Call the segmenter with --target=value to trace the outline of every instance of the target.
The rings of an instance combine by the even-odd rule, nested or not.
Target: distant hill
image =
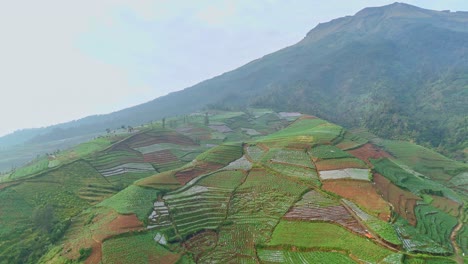
[[[207,107],[230,109],[240,109],[247,106],[269,107],[279,111],[299,111],[317,116],[348,127],[364,127],[382,137],[409,140],[431,147],[446,155],[465,161],[468,144],[467,136],[468,90],[468,12],[432,11],[401,3],[395,3],[384,7],[366,8],[354,15],[333,20],[319,25],[309,32],[303,40],[296,44],[251,62],[237,69],[183,90],[161,97],[140,105],[109,114],[93,116],[48,128],[18,133],[0,139],[0,148],[7,145],[57,140],[100,131],[125,125],[136,125],[170,116],[185,114]]]

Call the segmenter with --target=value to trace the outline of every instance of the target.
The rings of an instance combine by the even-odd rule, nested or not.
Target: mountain
[[[333,20],[316,26],[299,43],[253,61],[237,69],[183,90],[153,100],[143,104],[106,115],[93,116],[72,122],[34,131],[15,138],[14,144],[54,141],[89,133],[103,132],[106,128],[115,128],[124,125],[137,125],[168,116],[181,115],[205,108],[242,109],[248,106],[267,107],[280,111],[299,111],[317,116],[348,127],[363,127],[382,137],[415,141],[456,159],[467,161],[468,65],[468,12],[432,11],[401,3],[395,3],[381,7],[365,8],[354,15]],[[13,141],[0,137],[0,148]]]

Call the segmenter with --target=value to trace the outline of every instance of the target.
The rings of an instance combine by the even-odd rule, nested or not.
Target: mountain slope
[[[56,126],[63,129],[36,131],[36,137],[25,137],[23,143],[61,139],[85,133],[103,131],[107,128],[119,127],[123,124],[136,125],[168,116],[186,114],[207,106],[227,108],[240,108],[251,105],[273,108],[279,110],[300,111],[318,116],[349,127],[365,127],[380,136],[410,140],[436,148],[445,154],[462,160],[467,158],[463,152],[467,149],[468,75],[468,43],[468,12],[443,12],[427,10],[405,4],[395,3],[387,6],[363,9],[355,15],[337,19],[319,25],[308,33],[304,39],[295,45],[263,57],[235,70],[198,84],[184,90],[161,97],[147,103],[106,115],[88,117],[77,121]]]

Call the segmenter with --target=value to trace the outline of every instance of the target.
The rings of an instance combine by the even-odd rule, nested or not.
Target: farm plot
[[[234,131],[231,128],[224,124],[212,124],[214,125],[209,125],[209,129],[210,127],[211,129],[216,131],[220,133],[229,133]]]
[[[232,190],[229,189],[210,187],[196,185],[182,191],[177,191],[164,196],[163,198],[169,210],[178,233],[183,239],[201,230],[213,230],[217,229],[226,216],[227,208]]]
[[[111,197],[105,200],[96,206],[101,207],[107,207],[111,208],[115,210],[120,214],[136,214],[138,218],[142,221],[147,218],[153,202],[157,197],[159,193],[157,190],[142,187],[134,185],[130,185],[130,186]]]
[[[262,157],[265,153],[265,151],[261,148],[255,145],[250,145],[245,148],[246,154],[250,160],[251,160],[254,162],[259,162],[262,158]]]
[[[151,164],[147,163],[127,163],[125,164],[124,164],[107,169],[104,169],[98,170],[104,177],[108,177],[127,173],[139,173],[156,172],[154,168]]]
[[[450,252],[454,251],[451,246],[450,236],[453,229],[457,224],[457,218],[454,217],[434,207],[420,202],[415,208],[415,213],[418,221],[417,222],[416,229],[422,234],[424,234],[440,245],[441,247]]]
[[[347,200],[343,199],[343,203],[345,204],[347,208],[351,209],[354,213],[361,221],[365,223],[366,226],[381,238],[386,241],[392,245],[397,246],[401,246],[401,242],[398,237],[392,225],[386,221],[384,221],[366,213],[353,203]]]
[[[339,170],[323,171],[319,171],[320,178],[323,180],[348,179],[370,181],[369,177],[369,173],[370,173],[368,169],[364,169],[346,168],[348,169]]]
[[[227,259],[237,263],[242,262],[256,262],[255,247],[256,244],[265,243],[269,237],[274,227],[279,220],[287,211],[290,206],[307,188],[303,185],[296,183],[280,176],[274,176],[262,170],[252,170],[247,177],[246,181],[237,188],[230,202],[228,216],[225,223],[220,230],[217,251],[205,257],[208,259],[219,260]]]
[[[148,187],[156,189],[169,190],[178,188],[182,186],[175,176],[176,171],[168,171],[160,173],[159,173],[140,180],[134,184],[140,186],[144,187]]]
[[[165,131],[163,130],[159,131],[151,131],[143,133],[138,134],[128,139],[124,142],[130,146],[130,147],[135,149],[144,147],[149,146],[160,143],[170,143],[180,145],[195,145],[193,141],[188,137],[178,133],[170,131]]]
[[[282,175],[296,178],[307,183],[311,184],[315,186],[320,186],[321,184],[319,178],[315,169],[301,167],[293,165],[281,164],[273,163],[269,163],[267,164],[263,164],[269,167],[268,168]]]
[[[294,221],[311,221],[330,222],[335,223],[344,227],[355,233],[362,235],[366,235],[366,232],[355,218],[348,212],[346,208],[337,201],[316,191],[310,191],[284,215],[283,219]]]
[[[378,216],[381,219],[387,221],[390,217],[390,208],[387,202],[379,195],[371,182],[364,181],[346,180],[328,180],[323,182],[322,189],[339,195],[356,203],[374,215]]]
[[[224,166],[228,165],[229,163],[238,159],[242,156],[243,150],[241,144],[225,144],[213,148],[203,153],[196,158],[198,161],[202,161],[216,164],[220,164]]]
[[[198,262],[201,256],[207,251],[211,250],[216,247],[218,240],[218,235],[216,232],[212,231],[204,231],[198,234],[197,234],[189,239],[183,243],[184,248],[185,248],[190,252],[193,254],[195,262]]]
[[[387,158],[391,158],[392,156],[388,153],[381,149],[370,143],[366,143],[368,144],[365,144],[361,147],[356,149],[348,150],[347,152],[356,157],[364,161],[368,164],[371,165],[370,161],[368,160],[372,159]]]
[[[315,167],[310,158],[305,150],[283,149],[270,149],[266,155],[262,159],[264,163],[266,162],[284,164],[294,165],[314,169]]]
[[[257,241],[261,240],[264,241],[265,234],[263,234],[257,229],[255,225],[250,225],[246,224],[242,225],[234,225],[230,224],[221,226],[218,237],[216,250],[210,251],[206,251],[199,257],[199,263],[258,263],[255,246]]]
[[[430,195],[431,199],[432,200],[431,205],[442,211],[451,215],[451,216],[458,217],[459,215],[459,209],[461,206],[460,204],[450,199],[443,197],[434,195]]]
[[[329,159],[331,159],[352,158],[353,156],[346,152],[334,146],[330,145],[319,145],[314,147],[309,151],[309,155],[314,159],[314,161]]]
[[[362,146],[368,142],[367,140],[359,136],[346,131],[343,136],[341,140],[336,144],[336,147],[341,148],[339,149],[346,150],[355,149]]]
[[[261,263],[289,263],[293,264],[298,263],[303,263],[326,264],[330,263],[339,264],[349,264],[356,263],[344,253],[337,252],[315,251],[298,252],[296,251],[286,251],[274,249],[258,249],[258,255]]]
[[[173,162],[178,160],[178,158],[169,150],[160,150],[162,151],[158,151],[147,153],[143,155],[144,161],[144,162],[148,163],[163,164]]]
[[[103,254],[103,263],[162,263],[166,264],[175,263],[179,260],[181,254],[173,253],[166,248],[158,244],[154,239],[155,233],[153,232],[147,232],[145,233],[124,237],[112,238],[104,241],[102,246]]]
[[[199,146],[193,145],[179,145],[171,143],[159,143],[155,144],[143,147],[135,148],[138,151],[143,154],[147,154],[149,153],[161,151],[168,150],[178,149],[186,152],[190,151],[194,151]]]
[[[433,180],[443,183],[450,180],[454,176],[460,173],[468,171],[468,165],[447,158],[438,153],[418,145],[409,142],[390,140],[384,140],[382,143],[383,147],[400,161],[414,170],[429,177]]]
[[[143,162],[143,156],[139,153],[135,151],[117,150],[101,153],[97,156],[94,156],[88,159],[91,165],[98,170],[104,170],[112,168],[123,164],[130,163],[138,163]]]
[[[158,228],[162,228],[172,226],[168,208],[164,202],[165,201],[155,201],[153,205],[153,210],[149,217],[148,216],[149,222],[147,228],[149,229]]]
[[[388,179],[393,183],[398,186],[408,190],[415,194],[420,195],[428,193],[431,194],[437,194],[451,199],[455,201],[459,201],[458,195],[452,190],[429,179],[423,179],[419,176],[409,172],[388,159],[384,158],[384,159],[375,160],[371,160],[372,164],[373,164],[376,171],[380,174],[384,176]]]
[[[19,193],[28,203],[38,207],[44,205],[49,204],[53,206],[55,210],[55,216],[60,220],[65,220],[79,213],[92,204],[112,195],[108,191],[115,187],[99,174],[95,169],[85,162],[79,161],[63,166],[60,168],[38,176],[14,186],[10,187]],[[96,193],[95,200],[91,202],[90,200],[80,196],[85,189],[90,186],[94,186]]]
[[[419,200],[423,200],[417,196],[410,192],[401,189],[392,183],[386,178],[379,174],[374,174],[373,178],[375,183],[375,187],[385,200],[392,204],[395,211],[397,213],[405,219],[412,225],[415,226],[417,221],[416,216],[414,212],[414,208]]]
[[[246,176],[243,172],[239,171],[221,171],[209,175],[203,178],[199,181],[198,180],[197,185],[208,187],[223,188],[233,190],[238,186],[239,186],[245,177]]]
[[[247,135],[250,136],[257,136],[262,135],[261,133],[254,129],[250,128],[241,128],[241,131]]]
[[[366,169],[367,165],[362,161],[356,158],[341,158],[337,159],[329,159],[317,160],[315,163],[316,168],[320,171],[325,170],[337,170],[349,168],[355,168]]]
[[[319,248],[322,250],[335,250],[348,252],[353,256],[366,262],[376,263],[382,260],[393,252],[387,249],[377,245],[365,238],[356,235],[339,226],[328,223],[316,223],[297,221],[288,221],[282,220],[276,227],[270,241],[267,245],[274,247],[292,247],[294,246],[304,248]]]
[[[466,223],[465,223],[461,230],[458,233],[456,240],[462,251],[466,256],[468,253],[468,227]]]
[[[47,169],[49,164],[49,161],[47,157],[43,157],[38,160],[34,161],[31,163],[27,165],[14,170],[10,176],[9,179],[16,179],[30,175],[38,173]]]
[[[394,224],[397,234],[402,242],[404,249],[409,252],[415,253],[419,253],[442,254],[451,254],[452,250],[445,247],[440,247],[442,246],[425,235],[421,234],[416,228],[410,225],[407,221],[402,218],[398,218]]]
[[[222,169],[227,170],[243,170],[247,171],[251,169],[253,164],[247,159],[245,155],[243,156],[237,160],[234,161],[230,163],[225,167]]]
[[[223,167],[223,165],[221,164],[217,164],[205,162],[197,162],[199,161],[192,163],[192,165],[180,169],[180,170],[176,171],[174,175],[177,180],[181,185],[185,185],[193,179],[197,177],[217,170]]]
[[[63,249],[61,253],[62,256],[71,260],[76,259],[80,256],[79,250],[82,248],[92,248],[92,252],[87,261],[93,263],[98,263],[101,261],[102,253],[101,243],[105,240],[116,235],[133,231],[145,230],[143,224],[134,214],[128,215],[119,215],[118,213],[111,209],[103,207],[93,207],[74,217],[74,219],[64,236]]]

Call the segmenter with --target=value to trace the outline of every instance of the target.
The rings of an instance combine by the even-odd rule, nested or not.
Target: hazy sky
[[[54,0],[2,1],[0,8],[0,136],[20,128],[39,127],[80,118],[88,115],[107,113],[148,101],[173,91],[182,89],[240,66],[252,60],[297,42],[303,38],[307,32],[319,23],[347,15],[352,15],[364,7],[390,4],[395,1],[367,0],[324,0],[255,0],[221,1],[190,0],[185,1],[169,0],[86,0],[74,1]],[[468,10],[468,0],[420,0],[407,3],[430,9]]]

